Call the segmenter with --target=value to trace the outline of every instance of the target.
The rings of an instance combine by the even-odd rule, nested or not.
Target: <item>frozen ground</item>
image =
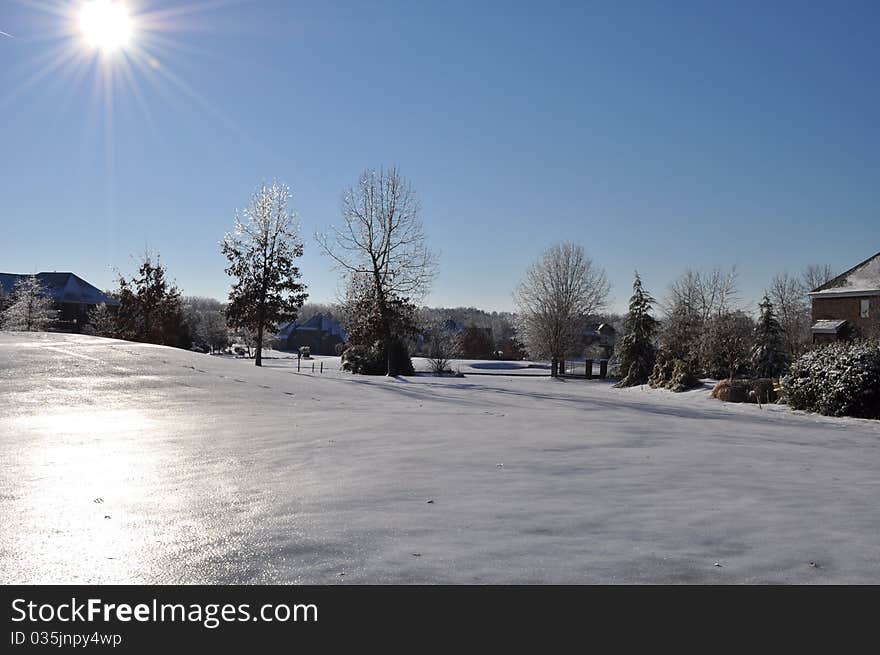
[[[785,408],[723,405],[700,391],[687,394],[612,389],[606,382],[501,376],[395,379],[299,374],[280,363],[257,371],[252,363],[139,344],[66,335],[0,334],[0,583],[323,583],[846,582],[880,582],[880,423],[796,414]]]

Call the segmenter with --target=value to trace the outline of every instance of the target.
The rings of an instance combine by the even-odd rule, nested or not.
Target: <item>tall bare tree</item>
[[[822,265],[812,264],[805,268],[802,274],[802,281],[805,288],[805,292],[810,292],[828,282],[835,277],[834,271],[830,265],[826,264]]]
[[[689,269],[670,285],[666,299],[662,306],[664,311],[660,340],[663,349],[668,356],[685,361],[696,367],[702,366],[700,355],[700,343],[707,322],[717,316],[724,315],[731,311],[738,297],[737,272],[735,267],[727,271],[717,267],[708,273]]]
[[[722,314],[730,310],[738,298],[738,272],[734,266],[728,272],[718,267],[709,272],[696,271],[689,269],[670,285],[668,298],[665,304],[667,311],[686,309],[696,315],[702,323],[718,314]]]
[[[265,332],[277,330],[278,322],[295,320],[298,309],[307,297],[305,285],[300,282],[300,271],[294,264],[295,259],[303,254],[299,225],[293,212],[288,209],[290,190],[286,185],[275,182],[268,186],[264,183],[254,192],[250,206],[240,212],[236,211],[234,233],[227,233],[222,244],[222,251],[229,261],[226,273],[236,279],[230,292],[226,315],[230,327],[255,332],[255,366],[262,366],[262,349]]]
[[[795,357],[801,352],[810,339],[810,317],[811,313],[809,300],[807,294],[808,290],[803,280],[785,272],[775,275],[771,282],[768,294],[776,312],[786,348],[790,356]]]
[[[349,279],[366,283],[371,301],[379,318],[381,336],[387,356],[387,374],[392,375],[392,343],[395,338],[395,308],[402,302],[418,301],[426,294],[436,273],[437,257],[428,247],[426,234],[419,218],[420,206],[412,185],[400,175],[396,168],[363,171],[356,186],[344,191],[342,201],[342,224],[331,228],[330,233],[315,235],[319,245]]]
[[[551,376],[558,376],[560,363],[577,344],[580,331],[585,327],[586,318],[607,306],[610,289],[605,272],[586,255],[582,246],[571,243],[562,243],[548,248],[539,260],[530,265],[514,296],[518,309],[521,334],[531,357],[551,359]]]

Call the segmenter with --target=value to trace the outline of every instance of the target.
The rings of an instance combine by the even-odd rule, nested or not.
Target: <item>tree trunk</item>
[[[260,324],[257,331],[256,345],[255,362],[255,366],[261,367],[262,365],[261,355],[262,351],[263,335],[263,326],[264,325]]]

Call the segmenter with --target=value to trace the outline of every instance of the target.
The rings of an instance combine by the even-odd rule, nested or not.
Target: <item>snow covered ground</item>
[[[0,583],[373,583],[880,582],[880,423],[802,415],[780,406],[726,405],[710,399],[706,390],[680,394],[639,389],[615,390],[607,382],[507,376],[367,378],[338,373],[295,373],[286,362],[269,360],[261,371],[248,362],[147,345],[70,335],[0,333]]]

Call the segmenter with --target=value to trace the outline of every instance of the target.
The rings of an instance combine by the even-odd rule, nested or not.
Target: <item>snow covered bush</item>
[[[837,342],[814,348],[799,357],[792,365],[788,374],[782,381],[785,400],[792,408],[815,412],[831,416],[850,416],[864,418],[880,419],[880,344],[865,342]]]
[[[356,374],[373,375],[385,375],[388,368],[389,359],[381,341],[376,341],[371,346],[357,345],[351,346],[342,353],[342,369]],[[390,359],[392,370],[396,371],[396,375],[414,375],[415,372],[406,346],[401,340],[393,340],[392,345]]]
[[[692,364],[684,360],[662,355],[658,357],[648,382],[652,388],[664,388],[676,392],[681,392],[698,387],[702,384]]]
[[[750,356],[753,340],[754,324],[750,317],[741,311],[733,311],[715,315],[705,322],[700,341],[700,358],[702,367],[708,376],[713,378],[734,377],[738,374],[747,373],[751,365]]]

